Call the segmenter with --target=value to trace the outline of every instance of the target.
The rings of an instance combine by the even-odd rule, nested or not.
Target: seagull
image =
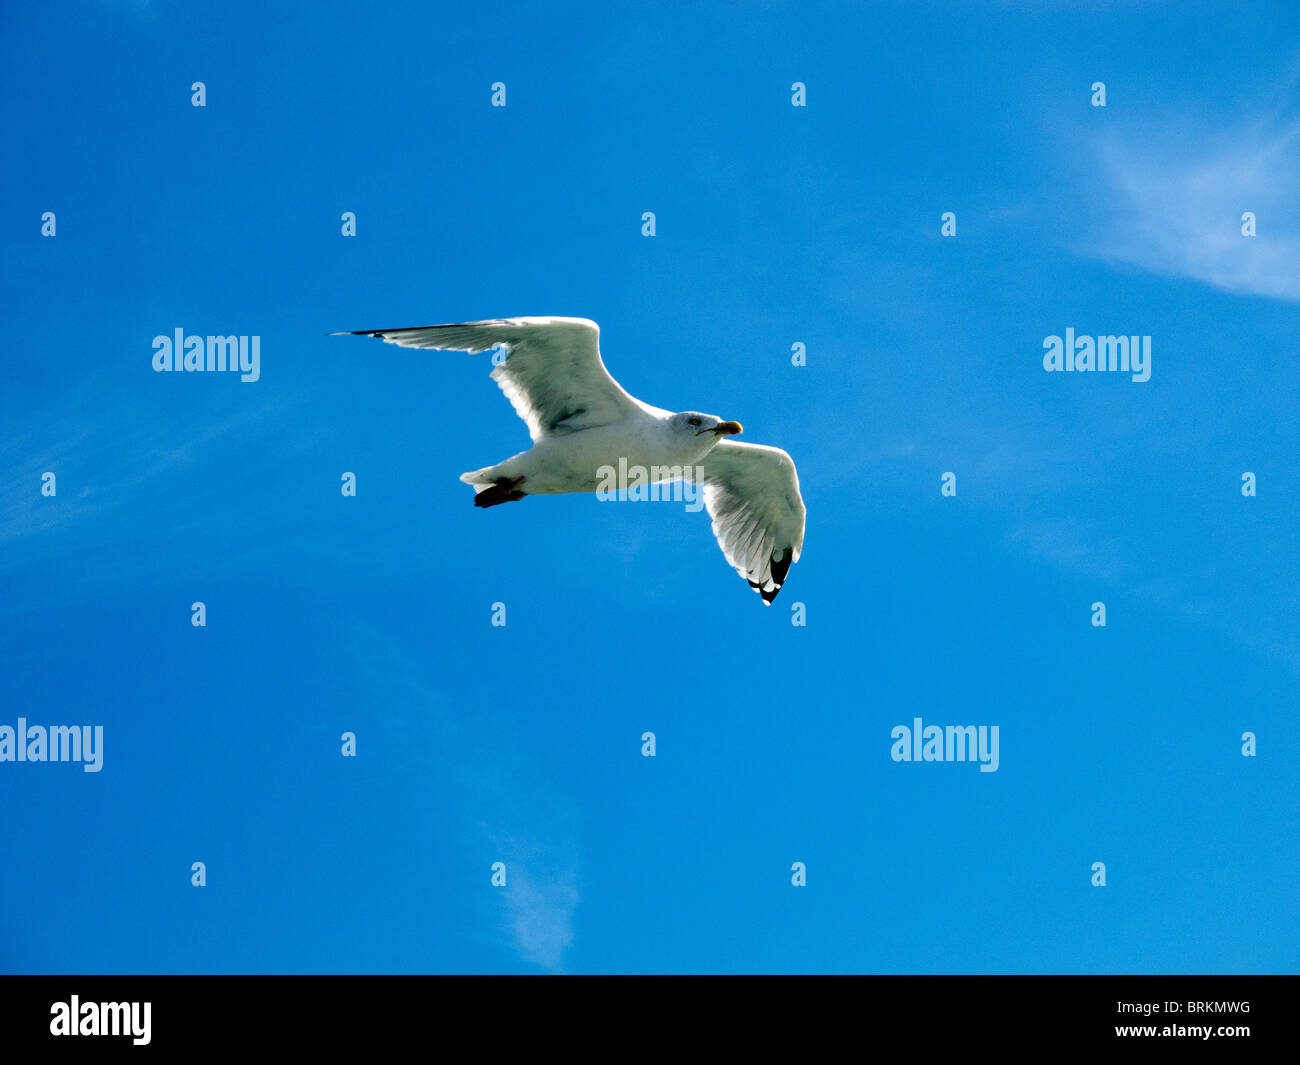
[[[495,465],[461,474],[460,480],[475,487],[474,506],[487,508],[537,495],[596,492],[604,469],[639,466],[650,472],[652,482],[676,468],[694,478],[691,468],[703,468],[704,501],[715,537],[727,561],[770,606],[802,551],[806,515],[794,463],[784,449],[729,440],[743,431],[740,423],[694,411],[676,413],[646,404],[627,393],[606,370],[599,349],[599,327],[593,320],[565,317],[522,317],[396,329],[361,330],[329,334],[375,337],[399,347],[469,352],[506,351],[490,373],[528,429],[533,447]]]

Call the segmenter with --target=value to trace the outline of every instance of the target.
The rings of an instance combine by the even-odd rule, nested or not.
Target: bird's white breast
[[[673,432],[667,420],[645,413],[633,419],[569,434],[559,434],[542,439],[529,451],[511,461],[511,472],[525,477],[525,491],[531,494],[553,494],[594,491],[607,476],[604,471],[639,467],[645,469],[653,481],[667,479],[666,471],[696,464],[715,441],[683,436]]]

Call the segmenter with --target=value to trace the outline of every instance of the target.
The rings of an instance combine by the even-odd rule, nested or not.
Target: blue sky
[[[104,4],[6,4],[0,19],[0,108],[6,133],[0,279],[7,351],[0,400],[0,650],[6,722],[103,725],[104,767],[0,762],[0,970],[23,972],[1293,972],[1297,953],[1297,682],[1300,666],[1295,325],[1300,293],[1299,11],[1279,4],[698,5],[665,11],[648,6]],[[704,517],[678,505],[557,496],[479,512],[457,475],[522,450],[528,435],[490,381],[486,356],[407,351],[325,332],[529,314],[593,317],[611,373],[646,402],[742,420],[747,440],[783,446],[796,460],[809,516],[804,556],[768,610],[723,561]],[[152,338],[176,330],[261,337],[261,380],[151,371]],[[1152,379],[1043,372],[1043,339],[1065,332],[1152,336]],[[891,761],[891,729],[912,722],[999,726],[1000,768]],[[357,213],[357,237],[340,236],[341,212]]]

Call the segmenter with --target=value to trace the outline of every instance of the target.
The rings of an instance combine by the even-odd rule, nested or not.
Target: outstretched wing
[[[611,424],[645,408],[611,378],[599,355],[599,327],[589,319],[557,317],[526,317],[410,328],[354,331],[351,335],[373,336],[402,347],[480,352],[504,346],[509,355],[490,373],[526,425],[534,443],[546,436]]]
[[[724,440],[714,447],[704,459],[704,498],[714,534],[727,560],[768,605],[775,599],[792,564],[799,559],[803,543],[806,513],[793,460],[780,448]]]

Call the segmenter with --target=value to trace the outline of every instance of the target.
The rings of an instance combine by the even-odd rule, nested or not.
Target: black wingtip
[[[770,606],[780,591],[793,562],[793,550],[786,548],[780,558],[773,558],[770,565],[772,588],[764,589],[759,583],[746,579],[754,590],[759,593],[765,604]]]
[[[781,559],[774,559],[771,564],[772,579],[778,589],[784,582],[793,562],[793,551],[787,548],[783,552]]]

